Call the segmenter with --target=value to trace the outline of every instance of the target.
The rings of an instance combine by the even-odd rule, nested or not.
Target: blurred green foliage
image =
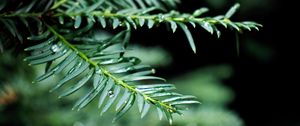
[[[146,47],[139,45],[133,45],[129,47],[129,50],[135,50],[133,51],[129,51],[124,55],[131,57],[129,56],[134,56],[140,59],[141,59],[142,63],[150,65],[154,67],[160,67],[170,65],[171,62],[172,64],[172,58],[170,54],[162,48],[158,46],[154,47]]]
[[[249,37],[246,41],[245,39],[244,45],[245,43],[245,50],[251,57],[255,59],[263,62],[267,62],[271,60],[273,57],[275,52],[274,49],[269,47],[270,46],[264,45],[264,44],[250,38]]]
[[[172,80],[173,83],[177,83],[181,85],[177,85],[178,89],[183,92],[189,92],[198,97],[202,103],[200,107],[195,109],[195,111],[189,111],[192,112],[187,114],[179,121],[184,121],[186,124],[198,126],[242,126],[243,122],[234,112],[227,109],[226,105],[232,101],[234,97],[234,94],[232,90],[223,84],[222,80],[229,78],[232,74],[232,68],[228,65],[217,65],[215,66],[211,66],[199,69],[186,74],[179,77],[174,77],[177,79]]]
[[[80,97],[87,89],[82,89],[77,93],[61,100],[57,100],[58,93],[48,93],[49,86],[53,85],[53,82],[57,81],[58,77],[55,77],[36,85],[31,83],[35,74],[39,74],[44,72],[43,66],[38,66],[33,69],[28,69],[25,64],[18,64],[22,58],[20,55],[17,59],[9,54],[1,55],[0,62],[1,78],[6,78],[6,80],[1,82],[1,93],[0,98],[3,99],[7,95],[9,95],[7,86],[16,93],[15,101],[10,102],[0,105],[0,126],[4,125],[43,126],[98,126],[99,124],[103,125],[124,126],[138,126],[142,125],[147,126],[164,126],[169,125],[166,120],[160,121],[153,121],[158,119],[155,108],[151,108],[149,113],[146,118],[140,119],[137,109],[133,109],[128,113],[117,123],[111,123],[111,119],[114,115],[114,110],[110,110],[106,115],[100,117],[100,113],[93,109],[98,105],[94,102],[86,108],[78,112],[71,110],[74,101]],[[232,70],[230,66],[226,65],[222,65],[218,66],[210,67],[200,69],[182,76],[176,77],[171,82],[182,85],[177,85],[178,89],[181,89],[181,92],[187,92],[198,97],[203,104],[199,106],[195,106],[190,108],[192,111],[185,112],[183,117],[175,116],[174,126],[242,126],[243,122],[235,113],[227,109],[226,105],[233,100],[233,92],[228,88],[222,84],[222,80],[231,76]],[[142,46],[139,46],[140,50],[134,51],[131,53],[151,57],[158,57],[161,55],[168,55],[164,50],[159,53],[145,53],[148,52],[153,52],[159,48],[149,48],[148,46],[145,50]],[[152,64],[159,66],[163,60],[156,58]],[[7,67],[17,65],[19,67]]]
[[[183,75],[179,77],[175,77],[176,79],[171,81],[174,83],[177,83],[181,85],[177,85],[179,91],[186,92],[190,92],[199,98],[202,102],[206,104],[210,104],[218,106],[225,106],[233,100],[234,94],[233,96],[233,91],[224,85],[223,86],[222,80],[225,79],[229,78],[232,74],[232,69],[230,66],[226,65],[221,65],[217,66],[214,66],[203,68],[193,71],[190,73]]]

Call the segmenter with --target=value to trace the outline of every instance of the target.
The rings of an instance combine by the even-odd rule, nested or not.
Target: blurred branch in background
[[[0,125],[8,125],[13,126],[17,125],[28,126],[32,125],[51,126],[98,126],[99,124],[103,125],[126,126],[139,126],[142,124],[145,126],[163,126],[168,125],[168,121],[152,121],[157,119],[156,110],[152,107],[146,118],[139,119],[138,111],[134,109],[129,112],[125,117],[115,124],[112,124],[110,118],[114,117],[113,110],[110,110],[108,114],[100,118],[99,112],[92,109],[98,105],[94,102],[85,109],[78,112],[70,110],[73,101],[83,94],[85,89],[73,95],[62,100],[57,100],[58,94],[53,93],[49,94],[47,90],[49,86],[55,82],[57,78],[32,86],[32,75],[42,73],[43,71],[42,66],[38,66],[33,69],[25,70],[28,72],[22,72],[26,67],[22,64],[16,65],[21,58],[17,60],[13,60],[15,57],[8,54],[1,56],[0,60],[1,78],[6,78],[1,84],[1,92],[0,99],[5,99],[15,97],[14,102],[7,104],[0,104]],[[176,85],[182,92],[187,91],[196,96],[202,101],[201,107],[190,108],[194,110],[194,111],[185,112],[183,117],[175,116],[174,126],[242,126],[243,122],[235,113],[227,109],[226,105],[232,101],[234,95],[230,89],[222,84],[222,80],[231,76],[232,70],[230,66],[224,65],[209,67],[200,69],[182,76],[176,77],[172,82],[183,85]],[[132,52],[134,54],[138,54],[142,57],[154,57],[151,64],[157,66],[168,64],[169,60],[163,60],[159,57],[164,56],[168,56],[169,54],[161,48],[157,47],[152,48],[148,47],[137,46],[139,49]],[[2,73],[8,73],[13,70],[18,72],[7,74]],[[10,65],[15,66],[8,69]]]
[[[17,96],[16,93],[13,88],[7,85],[3,85],[3,89],[1,90],[0,91],[0,105],[8,105],[13,103],[17,100]]]
[[[147,47],[139,45],[133,45],[129,47],[129,50],[131,49],[135,51],[128,51],[129,52],[125,55],[128,56],[134,56],[140,59],[141,59],[142,63],[144,64],[148,64],[154,67],[164,67],[170,65],[172,62],[172,57],[167,51],[162,48],[158,46],[154,47]]]
[[[232,68],[228,65],[215,65],[217,66],[212,66],[201,68],[185,75],[177,77],[171,81],[175,83],[182,84],[177,86],[182,92],[187,91],[191,92],[191,93],[199,98],[203,104],[198,108],[195,109],[195,111],[188,111],[192,113],[188,113],[179,121],[183,121],[190,126],[243,126],[243,122],[236,113],[230,110],[226,107],[229,103],[233,101],[234,95],[233,91],[228,87],[223,84],[222,80],[229,78],[232,74]]]
[[[264,44],[259,41],[255,40],[252,38],[247,38],[244,42],[244,47],[245,53],[246,53],[251,57],[256,60],[260,62],[264,62],[264,63],[268,62],[274,57],[275,53],[274,49],[270,47],[269,46]]]

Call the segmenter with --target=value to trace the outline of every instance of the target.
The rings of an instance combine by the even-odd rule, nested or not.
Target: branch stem
[[[86,55],[78,49],[61,35],[51,26],[45,23],[47,27],[50,31],[51,32],[61,40],[64,44],[77,53],[80,57],[91,65],[96,68],[100,68],[101,72],[106,76],[114,80],[115,83],[122,86],[123,87],[134,93],[138,93],[142,95],[143,96],[145,100],[147,100],[152,103],[157,104],[158,104],[163,107],[170,111],[176,111],[176,108],[166,103],[164,103],[158,100],[152,98],[146,94],[144,94],[135,88],[136,87],[131,86],[122,80],[115,76],[103,67],[99,66],[98,63],[88,58],[88,56]]]

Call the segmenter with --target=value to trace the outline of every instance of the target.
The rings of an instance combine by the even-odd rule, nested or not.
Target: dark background
[[[241,10],[233,17],[233,21],[239,21],[250,20],[263,24],[264,27],[259,31],[246,32],[240,36],[240,54],[237,53],[235,33],[224,29],[222,37],[219,39],[203,30],[195,30],[193,33],[197,46],[197,54],[193,54],[183,33],[179,31],[172,35],[164,27],[149,31],[142,31],[148,34],[138,33],[134,38],[140,43],[151,46],[156,45],[161,45],[172,53],[174,59],[173,63],[170,67],[159,69],[159,74],[165,76],[176,75],[191,71],[196,68],[214,64],[231,64],[234,68],[234,76],[224,82],[235,90],[236,97],[233,103],[229,107],[238,113],[245,122],[247,126],[300,126],[299,92],[298,83],[299,85],[298,74],[298,63],[296,63],[299,58],[298,53],[298,41],[296,25],[298,21],[296,18],[299,14],[293,15],[294,3],[288,1],[270,0],[265,0],[255,4],[261,6],[248,6],[241,3]],[[222,14],[236,2],[233,0],[229,0],[221,8],[217,8],[204,1],[188,0],[184,0],[178,9],[184,12],[191,12],[199,7],[206,6],[213,9],[206,15],[215,15]],[[248,43],[255,42],[260,48],[250,48]],[[265,54],[268,54],[264,57],[258,57]]]

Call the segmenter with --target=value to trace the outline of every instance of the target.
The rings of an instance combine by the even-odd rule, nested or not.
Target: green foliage
[[[179,0],[127,0],[123,1],[117,0],[52,0],[48,1],[44,0],[40,1],[34,0],[27,2],[20,2],[12,12],[9,8],[13,3],[5,0],[0,3],[0,23],[4,26],[1,30],[0,49],[3,50],[3,46],[10,41],[15,41],[14,37],[21,42],[29,40],[37,43],[24,50],[31,52],[31,55],[24,59],[32,65],[46,64],[45,73],[37,78],[34,82],[39,82],[50,78],[62,73],[66,74],[54,85],[50,92],[62,90],[59,98],[65,97],[77,92],[84,86],[89,88],[85,95],[76,102],[73,109],[80,110],[86,106],[98,96],[99,98],[98,108],[101,108],[100,113],[104,113],[115,104],[116,115],[114,121],[118,120],[123,115],[137,102],[139,111],[142,118],[147,114],[152,106],[156,108],[160,118],[164,114],[171,124],[172,122],[174,113],[181,114],[185,109],[182,105],[198,103],[194,96],[184,95],[174,92],[175,87],[171,84],[167,84],[163,78],[153,76],[154,71],[149,65],[140,65],[141,61],[135,57],[127,57],[123,54],[127,51],[127,46],[130,40],[132,30],[137,29],[143,29],[147,26],[149,29],[162,24],[167,24],[175,33],[179,27],[185,34],[193,51],[196,52],[196,46],[189,25],[195,28],[200,26],[212,34],[216,33],[219,38],[221,34],[217,27],[222,26],[241,32],[244,30],[258,29],[261,25],[254,22],[247,21],[243,22],[234,22],[229,19],[235,12],[239,6],[238,3],[234,6],[224,15],[212,17],[201,17],[201,15],[209,10],[205,8],[197,9],[193,14],[182,13],[169,9],[174,9]],[[119,31],[117,34],[107,38],[97,37],[99,38],[92,37],[96,31],[95,29],[114,30]],[[72,85],[68,85],[68,82],[74,80],[78,81]],[[19,27],[23,27],[27,29],[20,32]]]
[[[115,126],[139,126],[142,124],[152,126],[166,126],[168,122],[164,120],[160,121],[152,121],[155,120],[159,120],[155,109],[150,109],[147,115],[143,119],[139,119],[138,109],[133,109],[127,112],[126,116],[112,125],[110,120],[114,115],[115,110],[109,111],[99,119],[99,111],[95,111],[94,107],[97,107],[97,102],[93,102],[82,111],[70,111],[69,108],[72,107],[72,102],[86,93],[89,89],[89,87],[84,87],[74,95],[67,97],[63,100],[57,100],[57,96],[45,93],[53,83],[61,79],[57,76],[46,81],[41,82],[39,86],[32,86],[30,82],[34,76],[28,76],[28,73],[39,74],[43,73],[43,65],[31,67],[26,67],[26,63],[19,64],[21,57],[16,58],[8,54],[0,58],[0,70],[4,73],[12,72],[9,77],[1,80],[5,82],[4,87],[0,85],[0,102],[3,97],[3,91],[9,94],[10,90],[16,92],[16,101],[13,103],[0,105],[0,125],[44,125],[63,126],[67,125],[84,126],[110,125]],[[207,126],[243,126],[243,121],[238,116],[238,115],[226,108],[227,104],[232,101],[233,93],[229,88],[222,84],[222,80],[231,76],[232,70],[230,66],[226,65],[220,65],[201,68],[187,74],[177,76],[170,81],[180,84],[176,86],[183,92],[188,92],[200,98],[203,103],[200,108],[190,107],[190,110],[184,112],[184,116],[178,116],[174,115],[174,120],[173,125],[180,126],[192,125]],[[18,64],[13,72],[6,66],[14,66]],[[30,69],[24,72],[24,68]],[[0,75],[0,77],[4,77],[8,75]],[[136,104],[132,107],[138,107]],[[147,56],[153,54],[145,54]],[[7,86],[11,88],[4,88]],[[75,83],[77,81],[71,81]]]

